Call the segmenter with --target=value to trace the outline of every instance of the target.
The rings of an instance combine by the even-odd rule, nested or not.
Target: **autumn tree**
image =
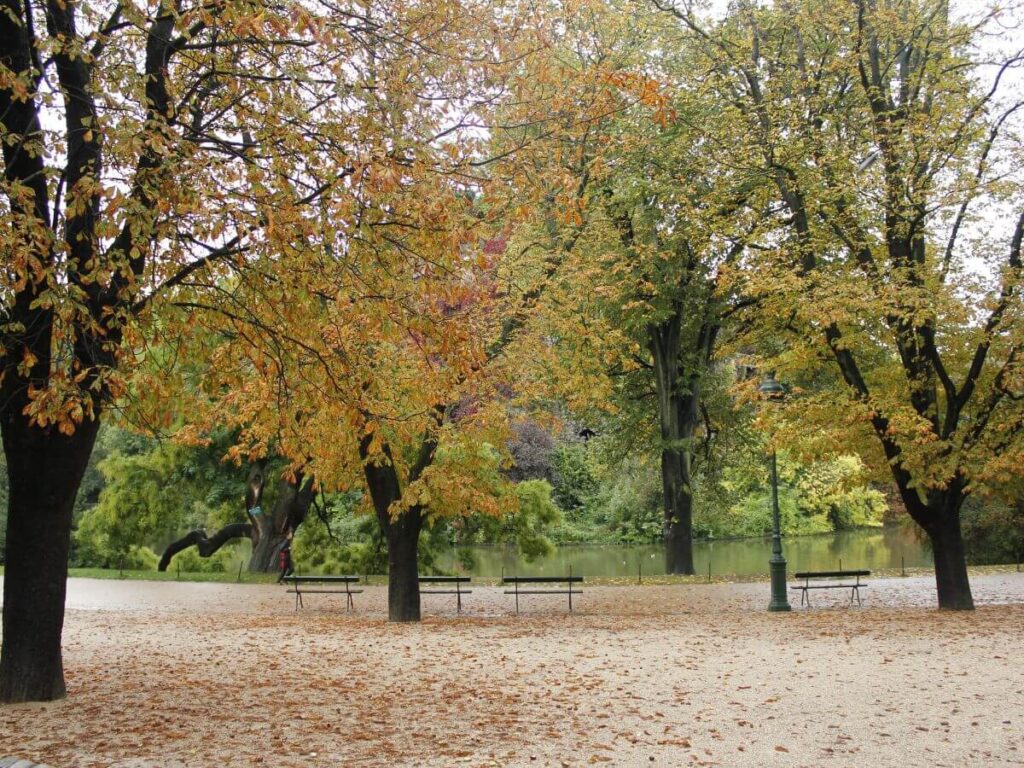
[[[762,7],[743,2],[719,25],[702,24],[687,8],[658,1],[705,50],[704,70],[718,91],[724,111],[744,125],[729,150],[731,162],[758,169],[786,210],[780,222],[778,246],[746,264],[766,293],[762,329],[774,339],[768,364],[797,382],[814,382],[787,410],[790,425],[812,423],[815,441],[859,445],[864,455],[890,472],[906,510],[932,541],[939,607],[972,609],[959,512],[967,495],[1007,486],[1022,450],[1021,243],[1024,233],[1019,140],[1021,100],[1004,87],[1021,63],[1021,50],[982,52],[981,39],[999,19],[999,10],[974,20],[954,19],[946,2],[907,0],[883,5],[860,1],[841,6],[812,0]],[[799,428],[781,432],[780,440],[798,438]]]
[[[277,246],[275,231],[288,230],[302,220],[304,210],[389,149],[387,139],[369,141],[350,152],[333,150],[352,133],[349,106],[374,86],[357,67],[382,38],[393,44],[429,50],[432,27],[420,35],[417,25],[464,12],[458,4],[394,5],[388,23],[373,21],[365,3],[279,6],[248,2],[158,4],[28,3],[8,0],[0,14],[0,118],[4,157],[2,249],[6,257],[0,284],[3,378],[0,387],[0,420],[10,482],[0,684],[0,701],[57,699],[65,694],[60,649],[71,510],[105,407],[127,391],[122,379],[155,327],[149,321],[152,302],[201,274],[242,272]],[[352,220],[352,209],[339,202],[332,212]],[[385,107],[372,118],[386,125],[391,115]]]
[[[702,391],[723,324],[737,308],[749,302],[734,266],[762,219],[756,208],[764,203],[759,176],[721,161],[712,148],[728,139],[729,123],[718,120],[716,95],[705,90],[695,72],[692,48],[679,44],[678,30],[650,6],[632,4],[575,24],[584,42],[571,48],[587,64],[574,73],[576,80],[599,77],[615,95],[614,105],[576,146],[586,161],[576,170],[582,187],[572,216],[559,224],[563,253],[535,240],[528,241],[550,266],[542,273],[548,284],[542,306],[548,316],[540,338],[559,340],[549,350],[562,360],[552,363],[566,390],[590,394],[591,407],[601,399],[618,410],[620,424],[631,423],[639,430],[621,438],[645,443],[653,421],[663,489],[666,566],[669,573],[692,573],[693,453],[700,439]],[[629,411],[647,409],[648,418],[631,418]]]
[[[211,272],[180,282],[159,306],[163,327],[175,331],[162,342],[183,351],[166,364],[141,372],[134,385],[158,412],[175,394],[177,414],[186,414],[189,425],[178,434],[180,440],[204,440],[212,429],[228,427],[240,430],[227,459],[259,460],[272,452],[288,459],[286,475],[302,473],[317,488],[336,490],[365,489],[365,504],[378,520],[388,548],[389,616],[397,622],[420,619],[417,554],[420,530],[434,517],[474,513],[497,514],[517,503],[499,470],[508,436],[497,387],[492,342],[500,336],[504,299],[494,282],[501,227],[486,200],[489,137],[484,132],[494,102],[503,98],[518,59],[490,40],[498,27],[507,46],[520,47],[515,30],[524,26],[511,6],[497,22],[484,7],[420,7],[412,33],[394,5],[367,8],[376,32],[348,62],[355,65],[342,119],[330,126],[331,146],[310,149],[322,155],[320,169],[306,168],[310,187],[321,189],[324,170],[346,163],[345,181],[322,193],[315,209],[275,211],[267,258],[249,259],[245,271],[228,279]],[[176,363],[185,358],[198,373]]]

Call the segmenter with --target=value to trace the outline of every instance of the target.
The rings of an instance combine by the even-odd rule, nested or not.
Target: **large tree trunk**
[[[7,408],[3,417],[3,444],[8,466],[9,492],[3,614],[3,644],[0,653],[0,702],[48,701],[66,696],[61,653],[61,644],[73,505],[98,432],[98,420],[84,421],[71,436],[62,435],[54,428],[45,430],[29,426],[23,416]]]
[[[953,610],[974,610],[974,604],[966,564],[966,554],[961,531],[960,512],[965,499],[964,482],[959,476],[953,479],[945,489],[930,492],[924,500],[909,483],[910,476],[898,461],[891,464],[895,483],[904,505],[911,517],[928,535],[933,551],[938,602],[939,608]]]
[[[952,610],[974,610],[974,603],[967,570],[965,552],[960,523],[960,508],[963,499],[961,494],[955,487],[946,492],[946,503],[940,511],[936,513],[933,522],[925,526],[933,551],[938,603],[940,608]],[[951,498],[949,494],[957,494],[958,498]]]
[[[402,499],[402,487],[390,448],[385,442],[379,457],[370,456],[373,433],[368,433],[360,440],[360,455],[364,462],[364,475],[378,521],[388,546],[388,574],[389,620],[395,622],[420,621],[421,615],[418,570],[418,541],[423,522],[424,510],[418,505],[413,505],[392,519],[391,507]],[[433,460],[437,445],[436,435],[429,432],[424,437],[418,457],[409,474],[409,481],[414,483]],[[439,409],[438,423],[443,411]]]
[[[368,490],[375,509],[378,521],[388,546],[388,594],[389,620],[396,622],[420,621],[421,616],[418,571],[418,539],[422,524],[422,514],[417,506],[402,513],[395,519],[391,519],[391,506],[401,499],[401,486],[389,451],[386,447],[383,463],[365,463],[364,468]],[[365,438],[361,445],[368,447],[369,443]]]
[[[289,536],[295,532],[305,519],[315,497],[313,478],[303,479],[301,472],[293,481],[282,479],[279,483],[273,510],[269,515],[265,514],[261,515],[259,534],[254,544],[249,565],[249,572],[274,572],[279,567],[278,556]]]
[[[274,530],[262,533],[253,547],[248,566],[248,571],[252,573],[269,573],[278,569],[278,554],[285,544],[286,538],[285,533]]]
[[[664,527],[664,537],[666,572],[670,574],[694,574],[692,535],[692,523],[693,497],[691,488],[688,457],[684,451],[662,449],[661,467],[666,509]]]
[[[194,545],[201,557],[210,557],[226,544],[238,538],[249,537],[253,543],[248,570],[255,573],[274,572],[278,567],[278,555],[290,534],[294,533],[305,519],[315,496],[312,478],[304,478],[300,472],[292,481],[281,479],[272,513],[253,515],[252,511],[262,500],[264,465],[257,461],[250,470],[246,493],[246,505],[250,523],[235,523],[225,526],[209,538],[203,530],[194,530],[167,546],[157,569],[165,572],[175,554]]]
[[[389,521],[385,529],[388,546],[388,600],[389,622],[413,622],[421,620],[421,606],[418,577],[418,545],[422,522],[422,512],[417,506],[401,514],[396,520]]]
[[[663,531],[665,551],[665,565],[667,574],[694,574],[692,538],[693,494],[691,475],[692,440],[699,417],[699,377],[695,372],[686,370],[680,357],[681,314],[676,314],[666,322],[649,328],[649,347],[653,359],[661,441],[661,469],[664,499],[664,516]],[[690,389],[683,391],[683,381]]]

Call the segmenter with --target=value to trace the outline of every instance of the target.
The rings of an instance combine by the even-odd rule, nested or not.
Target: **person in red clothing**
[[[292,535],[290,531],[279,553],[279,561],[280,573],[278,583],[280,583],[288,576],[292,575],[294,571],[293,563],[290,550]]]

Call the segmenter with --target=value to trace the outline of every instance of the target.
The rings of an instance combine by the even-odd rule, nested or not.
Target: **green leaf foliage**
[[[98,470],[104,480],[96,503],[82,512],[74,537],[73,565],[116,567],[123,560],[132,556],[132,548],[145,545],[159,549],[185,531],[199,526],[214,530],[228,523],[242,519],[241,490],[245,481],[240,470],[220,464],[217,447],[198,448],[149,442],[142,444],[147,449],[137,452],[139,443],[121,444],[98,463]]]

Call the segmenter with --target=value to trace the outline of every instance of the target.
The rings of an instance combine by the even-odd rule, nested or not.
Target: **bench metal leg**
[[[456,582],[457,607],[457,613],[461,613],[461,591],[459,582]]]
[[[515,584],[515,595],[516,613],[518,616],[519,610],[519,604],[518,585],[518,581]]]
[[[296,583],[295,591],[296,597],[296,601],[295,610],[298,611],[300,607],[304,607],[302,599],[301,591]]]

